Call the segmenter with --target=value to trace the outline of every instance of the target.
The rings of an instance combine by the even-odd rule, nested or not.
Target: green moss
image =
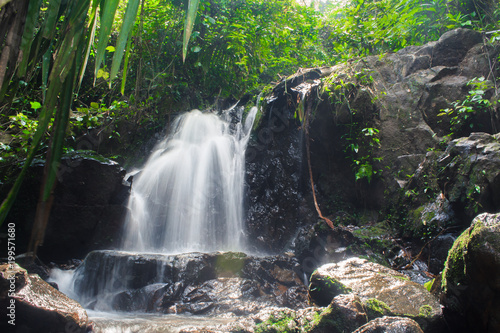
[[[297,332],[294,314],[289,315],[283,312],[276,315],[277,316],[272,316],[266,321],[257,325],[254,331],[256,333],[283,333],[287,332],[288,333]]]
[[[244,266],[246,258],[246,254],[238,252],[228,252],[217,255],[216,260],[216,271],[219,276],[239,276],[240,272]]]
[[[369,320],[384,316],[384,315],[388,315],[392,314],[392,312],[388,305],[382,301],[379,300],[374,298],[370,298],[363,304],[366,310],[367,315]]]
[[[347,287],[337,280],[329,276],[323,275],[318,275],[313,273],[309,287],[309,293],[311,298],[317,305],[322,306],[328,306],[331,302],[334,297],[341,294],[347,294],[352,292],[352,289]]]
[[[465,230],[455,241],[448,254],[443,273],[442,286],[442,290],[446,293],[451,285],[457,286],[466,282],[466,265],[464,256],[466,255],[467,251],[475,246],[479,246],[483,245],[473,241],[476,235],[482,232],[484,225],[481,221],[476,220],[473,226]],[[500,243],[500,239],[495,235],[493,235],[491,241]]]
[[[432,316],[433,310],[431,306],[429,305],[424,305],[419,308],[419,312],[418,316],[421,317],[427,318]]]
[[[466,229],[455,241],[453,245],[448,254],[443,273],[442,288],[445,293],[448,291],[449,285],[457,285],[465,280],[465,271],[464,252],[467,248],[470,241],[471,233],[471,229]]]
[[[351,322],[341,313],[339,309],[329,306],[324,310],[320,313],[315,313],[309,325],[302,327],[302,332],[319,331],[324,332],[328,331],[333,333],[338,332],[352,332]]]
[[[353,231],[353,234],[357,237],[363,239],[372,239],[386,236],[389,232],[388,227],[386,223],[378,223],[378,224],[357,229]]]

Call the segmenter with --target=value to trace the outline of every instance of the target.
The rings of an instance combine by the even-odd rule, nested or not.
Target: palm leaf
[[[130,32],[132,29],[136,18],[140,0],[129,0],[123,21],[118,39],[116,44],[115,51],[113,56],[112,65],[110,73],[110,79],[109,83],[110,87],[112,81],[116,76],[120,67],[121,62],[127,45],[127,53],[130,46],[127,42]]]
[[[100,27],[98,43],[96,51],[95,69],[94,78],[94,84],[96,78],[105,54],[109,36],[110,36],[115,14],[120,0],[106,0],[101,3],[101,23]]]
[[[98,0],[93,0],[92,4],[91,13],[89,18],[90,20],[90,24],[91,28],[89,37],[88,38],[87,48],[85,56],[83,61],[83,65],[81,66],[80,75],[78,86],[79,87],[81,86],[83,79],[84,74],[88,63],[89,55],[90,57],[90,52],[94,43],[95,38],[95,34],[98,20],[97,19],[96,14],[98,6],[99,5]]]
[[[190,37],[191,37],[192,31],[196,17],[199,3],[199,0],[189,0],[188,4],[187,15],[186,15],[184,31],[183,38],[183,60],[184,62],[187,54],[187,50]]]

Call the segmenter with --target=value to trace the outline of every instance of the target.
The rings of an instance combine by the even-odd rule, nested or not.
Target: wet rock
[[[333,282],[334,287],[341,284],[344,291],[351,290],[363,300],[374,299],[384,303],[394,315],[401,315],[410,316],[430,330],[436,331],[441,324],[442,311],[438,300],[421,285],[411,281],[404,275],[381,265],[373,263],[363,259],[356,258],[353,258],[334,264],[323,265],[315,271],[311,277],[311,281],[323,280],[325,286]],[[311,292],[314,287],[310,287],[310,296],[314,300],[315,294]],[[337,290],[341,288],[336,287]]]
[[[317,321],[313,323],[312,328],[309,332],[319,333],[338,332],[351,332],[366,323],[368,319],[365,308],[362,303],[360,298],[352,294],[348,295],[339,295],[335,297],[327,308],[321,312]]]
[[[417,322],[409,318],[393,317],[381,317],[373,320],[353,332],[354,333],[422,333],[424,332],[420,327]]]
[[[267,307],[251,315],[240,317],[230,324],[216,327],[208,327],[208,332],[258,332],[262,333],[271,332],[296,332],[333,333],[350,332],[368,322],[367,317],[359,297],[352,295],[341,295],[336,297],[327,308],[310,307],[294,310],[284,307]],[[189,330],[185,332],[193,332]]]
[[[442,286],[443,290],[442,301],[445,306],[445,316],[451,324],[455,332],[500,332],[500,215],[484,213],[476,217],[470,227],[463,232],[455,242],[449,254],[443,274]]]
[[[109,248],[117,244],[126,208],[125,206],[131,184],[124,183],[125,170],[115,162],[93,153],[87,152],[74,152],[66,155],[62,158],[54,193],[54,200],[43,244],[38,250],[38,256],[45,262],[57,262],[61,263],[74,258],[83,259],[88,252],[95,249]],[[19,244],[28,244],[30,239],[23,239],[31,234],[31,228],[34,218],[43,168],[43,163],[36,163],[30,170],[21,190],[20,195],[7,218],[6,223],[12,222],[16,224],[16,228]],[[1,191],[8,190],[10,186],[4,186]]]
[[[434,274],[439,274],[444,268],[445,263],[448,255],[449,250],[451,249],[456,238],[455,234],[445,234],[437,237],[430,245],[431,246],[430,251],[432,254],[429,261],[429,271]]]
[[[143,311],[169,313],[186,313],[210,315],[222,313],[240,315],[254,313],[268,306],[286,306],[292,308],[301,308],[307,305],[307,290],[297,273],[298,263],[295,258],[289,255],[282,255],[270,257],[258,257],[248,256],[244,253],[224,252],[206,254],[192,253],[175,255],[145,254],[111,251],[94,251],[88,255],[83,264],[76,272],[75,289],[81,303],[88,307],[99,310]]]
[[[468,224],[480,212],[497,212],[500,208],[500,135],[490,135],[486,133],[473,133],[469,136],[452,141],[438,161],[438,165],[441,169],[439,177],[439,184],[454,210],[462,216],[462,224]]]
[[[89,324],[86,311],[76,302],[54,288],[44,281],[37,274],[29,275],[26,270],[15,264],[0,264],[0,314],[4,318],[9,318],[1,321],[0,328],[8,331],[14,326],[18,332],[65,332],[69,330],[73,332],[86,332]],[[15,326],[8,325],[7,321],[11,319]]]

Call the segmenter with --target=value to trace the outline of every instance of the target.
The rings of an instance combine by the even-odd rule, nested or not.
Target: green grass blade
[[[88,40],[87,47],[84,59],[81,67],[79,80],[78,85],[78,90],[80,86],[81,86],[87,65],[90,54],[90,52],[94,43],[97,24],[97,19],[96,14],[98,6],[98,2],[97,0],[93,0],[92,5],[90,17],[90,26],[91,28],[89,37],[88,35]]]
[[[135,22],[140,1],[141,0],[129,0],[123,21],[118,39],[116,44],[115,51],[113,57],[110,73],[109,84],[111,88],[111,81],[116,77],[119,70],[122,59],[126,48],[130,33],[132,29]]]
[[[189,0],[186,18],[185,20],[185,24],[183,38],[183,61],[185,61],[189,40],[191,36],[192,31],[196,17],[199,3],[199,0]]]
[[[111,31],[113,23],[119,0],[105,0],[104,3],[104,8],[102,8],[100,29],[97,48],[96,51],[95,65],[94,82],[97,76],[98,71],[104,58],[108,41]]]

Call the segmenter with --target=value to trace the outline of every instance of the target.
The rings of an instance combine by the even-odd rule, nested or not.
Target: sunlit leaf
[[[111,69],[110,74],[110,86],[112,80],[116,77],[126,48],[127,53],[130,47],[130,43],[127,43],[137,15],[140,0],[129,0],[123,21],[118,39],[116,45],[116,50],[113,57]]]
[[[119,0],[104,0],[101,4],[104,8],[101,7],[102,12],[101,13],[100,32],[99,30],[98,44],[96,49],[95,70],[95,78],[97,78],[98,72],[102,63],[108,42],[112,27]]]
[[[41,109],[41,104],[38,102],[30,102],[31,108],[35,110],[39,109],[40,107]]]
[[[188,46],[188,45],[192,32],[197,13],[199,2],[199,0],[189,0],[188,5],[187,13],[186,15],[184,28],[183,39],[183,60],[184,62],[187,54]]]

